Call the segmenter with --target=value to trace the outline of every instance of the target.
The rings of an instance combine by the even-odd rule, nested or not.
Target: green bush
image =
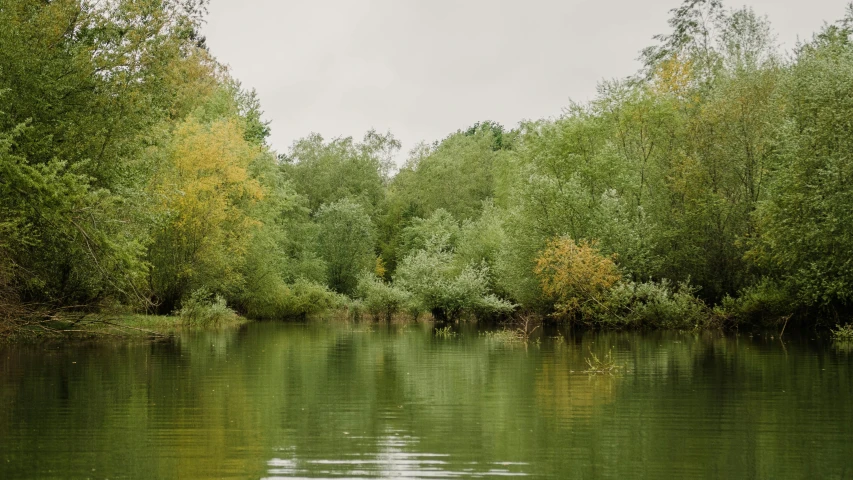
[[[452,321],[467,313],[480,316],[506,314],[515,309],[514,305],[493,295],[488,292],[488,267],[469,265],[458,271],[453,265],[452,253],[434,249],[416,251],[405,258],[398,267],[395,279],[396,285],[411,292],[413,300],[420,311],[429,311],[437,321]]]
[[[293,284],[288,284],[282,281],[271,282],[264,287],[263,294],[255,293],[246,301],[245,310],[247,316],[256,319],[283,319],[297,317],[303,317],[343,306],[346,304],[346,298],[332,291],[325,286],[299,277]]]
[[[411,301],[411,294],[407,291],[394,285],[385,282],[372,273],[364,273],[359,278],[356,290],[356,295],[361,301],[361,306],[377,320],[384,317],[385,321],[390,321],[393,315],[402,310],[406,309]]]
[[[281,316],[285,317],[304,316],[319,313],[344,306],[347,300],[345,297],[334,292],[322,285],[302,279],[298,279],[294,284],[288,285],[287,292],[281,303]]]
[[[632,281],[619,282],[609,292],[606,305],[608,313],[601,317],[600,322],[612,326],[626,326],[683,329],[693,328],[708,321],[712,312],[704,303],[694,295],[695,291],[686,282],[673,286],[667,279],[659,282],[647,282],[639,283]]]
[[[842,325],[836,325],[836,328],[831,331],[831,336],[834,340],[838,341],[849,342],[853,342],[853,324]]]
[[[183,325],[204,327],[215,326],[219,326],[237,318],[236,312],[227,306],[225,299],[219,294],[213,294],[206,288],[202,287],[192,292],[189,298],[183,299],[181,308],[176,313]]]
[[[741,290],[737,298],[725,297],[722,302],[722,310],[723,314],[732,318],[739,322],[764,323],[775,321],[793,312],[795,295],[788,291],[779,283],[764,279],[758,283]]]

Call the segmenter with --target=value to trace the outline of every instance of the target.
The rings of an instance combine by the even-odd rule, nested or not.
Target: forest
[[[827,24],[790,52],[779,51],[768,19],[748,8],[732,9],[715,0],[686,0],[670,12],[669,28],[639,53],[643,67],[631,77],[601,83],[593,101],[567,104],[559,117],[522,122],[510,129],[492,121],[477,122],[401,156],[401,144],[390,132],[368,131],[362,138],[309,136],[296,141],[286,152],[274,152],[266,140],[270,132],[256,93],[240,84],[210,53],[200,33],[206,6],[200,0],[3,0],[0,13],[0,337],[73,324],[80,315],[120,312],[177,315],[189,322],[212,322],[234,313],[250,319],[300,319],[327,311],[368,318],[434,318],[437,323],[471,319],[498,321],[530,317],[579,327],[696,329],[797,324],[830,328],[850,322],[853,302],[853,3],[843,19]]]

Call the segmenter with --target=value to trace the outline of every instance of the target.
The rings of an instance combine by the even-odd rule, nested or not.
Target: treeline
[[[174,1],[142,0],[113,2],[9,0],[0,10],[0,301],[8,318],[20,318],[21,307],[99,309],[122,305],[166,314],[205,301],[257,318],[285,318],[337,307],[381,317],[429,312],[438,320],[532,314],[583,324],[685,328],[794,318],[833,325],[848,320],[853,289],[853,5],[843,20],[827,25],[788,56],[776,50],[768,21],[748,9],[728,10],[715,0],[689,0],[671,12],[671,31],[641,53],[644,68],[630,79],[602,83],[594,101],[570,105],[559,118],[523,123],[513,130],[485,121],[413,150],[401,170],[392,175],[399,143],[392,135],[370,131],[363,139],[306,137],[278,157],[264,142],[269,131],[256,100],[211,57],[198,33],[204,5]]]

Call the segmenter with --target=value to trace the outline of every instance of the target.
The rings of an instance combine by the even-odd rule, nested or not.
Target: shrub
[[[453,265],[452,253],[433,248],[425,250],[419,250],[405,257],[398,268],[395,281],[398,286],[411,292],[413,301],[420,311],[430,311],[437,321],[450,321],[455,320],[465,313],[480,315],[495,315],[508,313],[515,309],[514,305],[489,293],[487,279],[488,267],[469,265],[458,271]]]
[[[405,309],[411,300],[411,294],[405,290],[382,280],[375,275],[370,273],[360,275],[356,290],[357,297],[361,300],[362,306],[365,310],[373,316],[375,320],[382,318],[386,321],[390,321],[393,315],[399,311]]]
[[[694,295],[695,291],[686,282],[673,286],[667,279],[659,282],[648,282],[638,283],[631,281],[620,282],[610,290],[607,300],[608,307],[607,314],[601,317],[601,322],[613,326],[629,326],[681,329],[693,328],[707,321],[711,315],[710,309]]]
[[[299,279],[291,285],[288,285],[288,294],[284,299],[282,306],[282,312],[284,317],[293,316],[299,316],[304,317],[311,314],[321,313],[328,310],[345,306],[347,302],[347,298],[332,291],[325,286],[303,279]]]
[[[590,321],[607,311],[606,301],[610,288],[620,280],[621,276],[613,260],[600,254],[594,243],[582,241],[577,245],[571,238],[563,237],[551,240],[537,259],[534,272],[539,278],[543,293],[554,301],[554,316],[560,319]]]
[[[262,294],[254,293],[245,304],[245,310],[248,317],[259,319],[280,319],[306,316],[346,305],[346,298],[315,282],[300,278],[292,284],[288,284],[280,280],[266,283]]]
[[[183,299],[181,308],[176,313],[184,325],[193,326],[218,326],[229,321],[234,321],[237,317],[236,312],[227,306],[225,299],[219,294],[212,294],[207,288],[203,287],[192,292],[189,298]]]
[[[737,298],[725,297],[722,302],[722,310],[724,314],[740,322],[761,322],[776,321],[781,318],[792,313],[794,306],[792,300],[795,296],[778,283],[767,279],[764,279],[758,283],[741,290]]]
[[[853,342],[853,324],[842,325],[836,325],[836,328],[831,331],[831,336],[833,340],[845,342]]]

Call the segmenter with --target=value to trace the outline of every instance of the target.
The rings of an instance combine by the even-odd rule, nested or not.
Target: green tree
[[[853,223],[853,161],[849,152],[853,151],[853,95],[850,88],[853,81],[853,45],[851,41],[851,28],[842,24],[828,26],[810,42],[801,46],[784,86],[786,101],[786,120],[781,127],[780,166],[771,187],[771,193],[759,210],[760,240],[751,252],[752,257],[776,271],[805,305],[838,308],[853,300],[853,235],[850,228]]]
[[[374,252],[375,236],[374,227],[369,215],[361,204],[347,198],[321,206],[315,218],[319,226],[319,252],[327,266],[327,277],[329,286],[339,293],[350,294],[355,290],[359,274],[373,269],[376,257]]]
[[[330,204],[348,197],[362,204],[370,215],[374,215],[385,194],[384,189],[390,172],[393,156],[400,147],[399,143],[390,133],[382,134],[370,130],[365,136],[362,143],[354,142],[351,137],[337,138],[327,142],[318,133],[297,141],[287,154],[283,156],[283,168],[288,178],[292,179],[297,192],[307,197],[312,212],[316,211],[324,204]]]

